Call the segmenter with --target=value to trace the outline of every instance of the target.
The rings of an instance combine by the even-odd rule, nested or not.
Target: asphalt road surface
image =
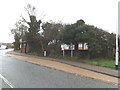
[[[44,66],[41,66],[30,63],[20,60],[18,60],[14,58],[6,56],[5,53],[9,50],[0,50],[0,84],[0,88],[118,88],[118,86],[113,84],[114,83],[110,83],[99,80],[97,80],[89,78],[78,76],[62,71],[55,70]]]

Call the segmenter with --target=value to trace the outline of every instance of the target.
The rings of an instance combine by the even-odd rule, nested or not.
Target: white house
[[[1,45],[0,49],[6,49],[8,47],[5,45]]]

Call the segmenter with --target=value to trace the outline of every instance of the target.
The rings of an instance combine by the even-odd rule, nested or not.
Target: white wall
[[[0,49],[6,49],[7,46],[3,45],[1,45]]]

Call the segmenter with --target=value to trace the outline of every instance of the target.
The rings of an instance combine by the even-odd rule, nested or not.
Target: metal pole
[[[116,60],[115,65],[115,69],[118,70],[118,13],[117,15],[117,20],[116,33]]]
[[[116,31],[116,58],[115,69],[118,70],[118,35]]]

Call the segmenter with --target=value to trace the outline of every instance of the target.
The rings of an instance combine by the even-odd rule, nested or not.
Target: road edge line
[[[0,74],[0,78],[8,85],[12,88],[13,88],[13,86],[5,77]]]

